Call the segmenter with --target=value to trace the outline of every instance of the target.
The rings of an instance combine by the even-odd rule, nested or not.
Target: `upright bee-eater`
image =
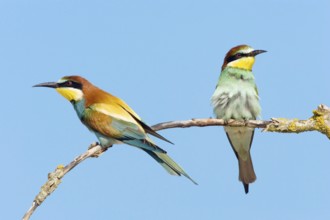
[[[254,120],[260,115],[261,109],[259,102],[259,97],[252,70],[256,55],[266,52],[265,50],[255,50],[249,46],[245,45],[240,45],[233,48],[226,54],[216,89],[211,99],[215,114],[217,118],[227,120],[231,119],[242,120]],[[256,176],[254,171],[250,153],[250,150],[254,133],[254,128],[242,127],[224,127],[227,136],[231,146],[238,160],[239,168],[239,180],[243,182],[245,193],[248,193],[249,189],[249,183],[256,181]]]
[[[82,77],[78,76],[67,76],[62,78],[57,82],[48,82],[35,85],[34,87],[48,87],[53,88],[72,104],[81,122],[92,132],[96,135],[102,147],[110,147],[114,144],[119,144],[124,143],[138,148],[149,154],[152,157],[172,175],[180,176],[182,175],[186,177],[196,184],[184,170],[168,156],[166,152],[155,144],[148,135],[149,134],[168,142],[171,143],[171,142],[159,134],[146,124],[142,120],[124,101],[98,88]]]

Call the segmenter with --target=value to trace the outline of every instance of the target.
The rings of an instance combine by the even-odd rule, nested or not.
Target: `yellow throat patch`
[[[253,57],[242,57],[242,58],[235,60],[227,64],[227,66],[238,68],[249,70],[252,70],[253,65],[255,61],[255,58]]]
[[[68,100],[71,101],[76,101],[80,100],[83,96],[83,92],[81,90],[73,88],[56,88],[56,91],[59,93]]]

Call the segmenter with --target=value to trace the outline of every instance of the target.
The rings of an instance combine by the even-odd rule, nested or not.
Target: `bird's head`
[[[76,102],[80,100],[84,97],[84,87],[87,87],[91,85],[87,80],[82,77],[78,76],[66,76],[61,78],[58,82],[51,82],[41,83],[33,86],[36,87],[45,87],[54,88],[58,92],[64,97],[71,102]]]
[[[266,52],[268,51],[262,50],[256,50],[251,47],[247,45],[241,45],[234,47],[228,51],[224,59],[224,62],[222,66],[222,70],[223,70],[227,67],[231,67],[243,69],[248,70],[252,70],[253,65],[255,61],[255,56],[262,53]]]

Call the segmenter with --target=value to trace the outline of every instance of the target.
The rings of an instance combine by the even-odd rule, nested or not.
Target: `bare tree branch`
[[[317,131],[322,133],[330,139],[330,108],[324,105],[319,105],[317,109],[313,111],[313,116],[306,120],[291,119],[279,118],[273,118],[269,121],[254,120],[240,121],[229,119],[231,120],[226,121],[222,119],[194,119],[183,121],[173,121],[161,123],[151,126],[155,131],[160,130],[172,128],[202,127],[207,126],[223,126],[240,127],[263,128],[263,131],[271,132],[288,133],[298,133],[310,131]]]
[[[226,121],[221,119],[194,119],[183,121],[175,121],[160,123],[151,127],[156,131],[173,128],[202,127],[209,126],[223,126],[242,127],[263,128],[263,131],[271,132],[290,133],[299,133],[309,131],[318,131],[324,134],[330,139],[330,108],[324,105],[319,105],[317,110],[313,110],[313,116],[306,120],[276,118],[272,118],[271,121],[252,120],[242,121],[230,120]],[[86,159],[92,157],[97,157],[107,150],[107,148],[103,148],[96,143],[95,143],[90,146],[88,150],[74,159],[72,162],[65,166],[59,165],[54,172],[48,174],[48,180],[41,188],[41,190],[34,200],[30,208],[23,217],[23,220],[28,220],[36,209],[37,209],[50,194],[53,193],[60,183],[62,178],[75,167]]]

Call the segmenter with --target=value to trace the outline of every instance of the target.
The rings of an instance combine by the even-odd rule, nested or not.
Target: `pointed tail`
[[[241,158],[237,159],[239,160],[239,180],[243,183],[246,195],[249,191],[249,183],[251,183],[255,181],[256,179],[256,175],[254,171],[252,162],[250,154],[249,154],[245,161]]]
[[[143,150],[156,160],[160,165],[164,167],[169,174],[179,176],[183,175],[193,182],[194,184],[198,185],[180,166],[166,154],[164,153],[157,152],[144,149],[141,150]]]
[[[256,180],[256,176],[254,171],[250,153],[250,150],[253,139],[254,133],[254,128],[225,127],[226,134],[230,143],[231,146],[238,160],[239,164],[239,180],[242,181],[243,185],[244,185],[245,193],[248,193],[249,189],[249,183],[251,183],[255,181]]]

